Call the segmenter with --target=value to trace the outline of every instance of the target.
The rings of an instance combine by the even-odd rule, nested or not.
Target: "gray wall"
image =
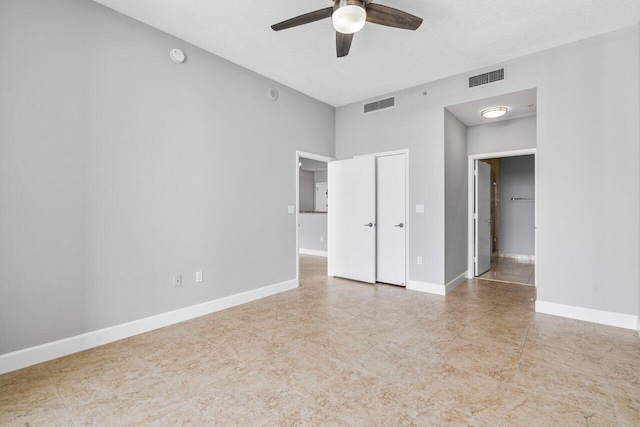
[[[501,152],[536,148],[536,142],[537,134],[536,130],[537,124],[537,116],[527,117],[473,126],[468,127],[467,133],[468,141],[468,155]]]
[[[506,81],[469,90],[466,83],[468,73],[397,92],[396,108],[367,115],[362,114],[362,102],[339,107],[336,112],[336,156],[341,159],[356,155],[406,148],[410,150],[410,279],[445,284],[445,232],[444,107],[470,101],[537,87],[537,198],[538,214],[536,275],[539,300],[556,303],[628,314],[639,314],[639,221],[640,211],[639,122],[640,106],[638,102],[640,50],[639,25],[635,26],[507,62],[508,74]],[[415,204],[425,204],[425,214],[415,214]],[[426,257],[422,266],[414,264],[417,255]]]
[[[403,149],[409,149],[409,208],[408,217],[410,229],[409,242],[410,280],[444,284],[444,222],[444,147],[443,143],[444,125],[443,106],[434,104],[417,89],[411,89],[397,93],[396,108],[370,114],[362,115],[362,102],[336,108],[336,159],[345,159],[360,155]],[[416,213],[415,205],[425,205],[425,213]],[[423,256],[423,265],[416,265],[416,256]]]
[[[445,108],[444,115],[445,182],[445,284],[467,271],[468,201],[467,189],[468,185],[467,127]]]
[[[314,172],[301,170],[299,172],[299,211],[313,211],[315,202],[314,198],[315,194]]]
[[[3,0],[0,4],[0,184],[0,350],[1,354],[296,278],[295,215],[287,214],[287,205],[295,204],[295,149],[334,156],[334,112],[333,108],[92,2],[83,0]],[[169,48],[182,47],[188,58],[183,65],[175,65],[168,57]],[[266,100],[266,87],[275,86],[281,94],[277,103]],[[174,289],[171,276],[182,273],[184,286]],[[194,272],[203,270],[205,283],[194,285]],[[255,222],[257,208],[262,221]]]
[[[499,225],[500,253],[514,255],[535,255],[535,201],[512,201],[511,198],[535,198],[535,160],[533,155],[510,157],[500,159],[500,174],[499,197],[500,220]]]
[[[328,172],[326,171],[317,171],[315,172],[314,173],[314,183],[317,183],[328,182]]]
[[[304,213],[299,215],[299,248],[322,251],[327,251],[327,214],[323,213]]]
[[[327,176],[327,171],[309,171],[299,170],[299,212],[305,212],[316,211],[315,202],[316,184],[319,183],[328,181]]]

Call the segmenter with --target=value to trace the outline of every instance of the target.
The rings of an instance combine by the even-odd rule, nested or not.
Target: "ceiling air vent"
[[[386,109],[395,107],[395,96],[388,98],[368,103],[363,105],[363,113],[366,114]]]
[[[504,80],[505,78],[505,68],[500,69],[481,74],[469,77],[469,88],[471,88]]]

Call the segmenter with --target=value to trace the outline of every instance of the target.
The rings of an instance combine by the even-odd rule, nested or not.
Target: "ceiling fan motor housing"
[[[335,0],[333,8],[332,19],[336,31],[346,34],[351,34],[357,32],[363,27],[366,20],[366,9],[363,0]]]

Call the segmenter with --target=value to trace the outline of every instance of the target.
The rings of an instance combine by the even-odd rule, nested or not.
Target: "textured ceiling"
[[[94,0],[104,5],[334,106],[339,106],[495,64],[500,62],[636,24],[640,21],[640,1],[636,0],[456,0],[376,0],[376,2],[406,11],[424,19],[422,26],[415,32],[368,24],[355,35],[350,54],[343,58],[336,58],[335,35],[330,19],[278,32],[271,30],[270,25],[301,14],[331,6],[331,0],[280,0],[258,1],[217,0]]]

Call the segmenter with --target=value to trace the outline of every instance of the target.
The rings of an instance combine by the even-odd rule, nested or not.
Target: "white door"
[[[327,182],[316,183],[315,206],[315,212],[328,212],[328,186]]]
[[[375,157],[364,157],[332,162],[328,163],[329,171],[329,197],[328,201],[331,208],[328,213],[328,272],[330,276],[336,276],[366,282],[374,283],[376,279],[376,231],[375,227],[376,219],[376,204]]]
[[[406,202],[405,197],[406,191],[405,154],[377,157],[377,281],[390,284],[405,286],[406,254],[406,223],[405,212]]]
[[[479,276],[489,270],[491,266],[491,169],[490,165],[482,161],[476,160],[475,195],[475,255],[476,259],[475,264],[475,276]]]

